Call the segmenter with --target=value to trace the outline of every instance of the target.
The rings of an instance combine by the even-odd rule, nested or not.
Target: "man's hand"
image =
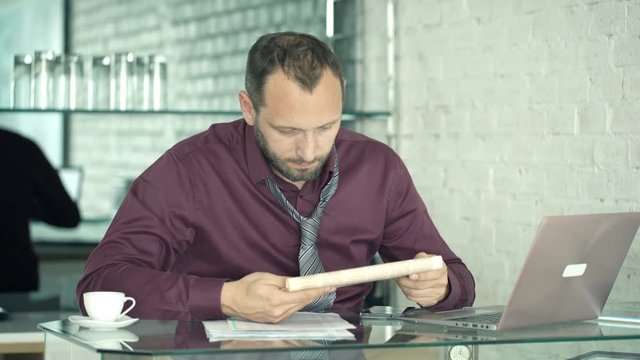
[[[448,273],[446,264],[443,263],[442,269],[433,270],[402,277],[396,280],[400,288],[408,299],[415,302],[421,306],[426,307],[434,305],[444,298],[448,293]],[[421,252],[414,257],[419,258],[431,257],[432,255]]]
[[[258,322],[275,323],[282,321],[314,300],[328,293],[335,291],[335,287],[310,289],[290,292],[285,289],[287,277],[266,273],[256,272],[248,275],[239,280],[224,283],[221,294],[221,304],[222,312],[228,316],[234,316]]]

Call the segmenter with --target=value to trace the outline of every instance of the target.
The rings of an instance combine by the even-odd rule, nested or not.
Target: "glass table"
[[[65,319],[38,324],[45,334],[45,360],[68,359],[281,359],[384,359],[400,360],[423,359],[451,359],[455,360],[474,359],[640,359],[640,322],[627,321],[595,320],[500,332],[461,330],[437,326],[404,322],[396,320],[362,318],[357,314],[339,314],[357,327],[351,330],[355,336],[355,340],[328,341],[290,340],[231,340],[210,342],[201,321],[175,321],[141,320],[125,328],[109,330],[92,330],[83,328]],[[631,318],[640,318],[640,304],[619,306],[614,313],[609,307],[608,314],[622,314]]]

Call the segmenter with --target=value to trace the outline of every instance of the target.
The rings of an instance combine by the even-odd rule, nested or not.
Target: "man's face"
[[[257,143],[277,175],[301,188],[304,183],[317,178],[331,150],[339,128],[342,109],[342,96],[341,83],[330,71],[326,71],[316,87],[311,93],[306,92],[294,82],[289,80],[283,72],[279,71],[268,77],[264,89],[264,101],[257,118],[246,119],[249,125],[253,125]]]

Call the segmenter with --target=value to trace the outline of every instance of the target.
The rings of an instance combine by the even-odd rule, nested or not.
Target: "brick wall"
[[[519,1],[487,0],[395,0],[396,49],[396,105],[393,111],[400,135],[392,139],[405,160],[438,228],[456,252],[463,257],[477,278],[477,305],[505,303],[542,215],[637,210],[640,124],[637,114],[640,109],[640,1],[523,0]],[[247,49],[259,33],[287,29],[305,31],[321,36],[324,32],[324,1],[179,1],[175,0],[147,1],[72,0],[72,47],[76,52],[100,54],[126,50],[141,53],[163,53],[169,57],[171,104],[180,107],[236,109],[235,93],[243,87],[242,70]],[[72,162],[84,166],[88,176],[82,207],[86,214],[110,213],[122,178],[134,177],[174,142],[217,121],[229,121],[230,117],[77,115],[72,118],[71,138]],[[360,85],[349,89],[356,98],[353,105],[362,110],[385,110],[388,106],[386,78],[386,0],[357,0],[351,8],[354,24],[345,27],[356,42],[347,64]],[[638,299],[639,245],[635,244],[614,288],[612,300]],[[367,134],[386,141],[385,121],[359,121],[357,127]]]
[[[396,1],[398,94],[398,105],[395,113],[400,122],[399,149],[408,166],[438,228],[453,248],[464,258],[477,279],[477,305],[505,303],[534,235],[540,217],[544,215],[640,210],[640,141],[640,94],[640,1],[525,0],[521,1],[481,0],[404,0]],[[615,285],[611,300],[636,300],[640,294],[639,244],[637,239]]]
[[[184,137],[206,129],[211,123],[229,121],[240,117],[236,94],[244,87],[244,71],[247,51],[259,35],[267,32],[289,30],[311,33],[322,38],[325,33],[325,2],[321,0],[281,0],[275,1],[253,0],[210,0],[190,1],[168,0],[141,0],[132,2],[123,0],[71,0],[71,50],[80,54],[107,54],[130,51],[136,54],[163,54],[168,58],[169,106],[174,109],[210,109],[238,111],[238,115],[210,116],[180,115],[74,115],[71,120],[70,155],[71,163],[84,167],[86,178],[81,206],[83,212],[87,217],[110,215],[118,204],[122,188],[128,179],[134,178],[169,147]]]

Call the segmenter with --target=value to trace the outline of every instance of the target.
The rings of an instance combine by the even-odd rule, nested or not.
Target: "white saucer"
[[[115,329],[125,327],[130,325],[134,323],[140,319],[137,318],[132,318],[126,315],[121,316],[118,320],[112,322],[104,321],[94,320],[86,316],[74,315],[68,316],[68,320],[80,326],[85,327],[96,330],[107,329]]]

